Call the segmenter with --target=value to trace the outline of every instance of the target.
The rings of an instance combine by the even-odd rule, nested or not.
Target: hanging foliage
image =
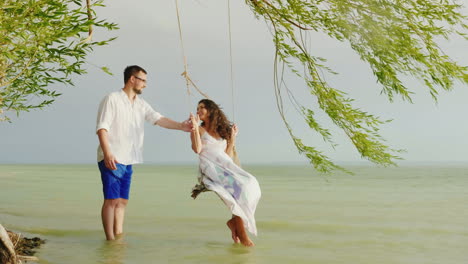
[[[355,107],[351,98],[344,92],[330,85],[324,78],[324,72],[335,73],[324,64],[325,59],[315,56],[306,41],[308,32],[322,32],[339,41],[348,43],[364,62],[368,63],[384,94],[392,101],[396,95],[411,103],[412,90],[403,83],[402,77],[411,76],[422,81],[435,101],[440,90],[452,90],[455,81],[468,82],[468,70],[447,56],[435,41],[441,38],[448,39],[456,34],[467,39],[468,19],[462,14],[463,8],[461,1],[449,0],[261,0],[246,0],[257,18],[264,20],[270,28],[276,50],[275,71],[275,88],[279,112],[298,150],[307,157],[318,171],[329,172],[335,169],[344,170],[316,148],[305,145],[294,133],[285,116],[283,93],[292,102],[309,127],[321,135],[323,139],[333,145],[331,133],[318,122],[313,111],[296,100],[293,93],[287,86],[283,77],[284,69],[288,68],[296,75],[304,80],[319,107],[331,120],[336,126],[343,130],[363,158],[380,165],[394,165],[399,151],[389,147],[379,133],[379,126],[388,122]]]
[[[362,157],[374,163],[386,166],[395,164],[399,151],[389,147],[379,133],[379,127],[389,121],[383,120],[356,107],[346,93],[328,84],[323,75],[334,71],[325,65],[325,59],[314,55],[306,41],[308,32],[322,32],[339,41],[346,42],[371,69],[384,94],[392,101],[397,96],[411,103],[412,91],[401,79],[407,75],[421,80],[436,101],[440,90],[452,90],[455,81],[468,82],[468,70],[447,56],[435,41],[441,38],[448,39],[457,34],[467,40],[468,19],[463,13],[462,0],[255,0],[245,0],[255,15],[266,22],[271,31],[275,49],[275,88],[279,112],[299,152],[307,156],[316,169],[322,172],[329,172],[335,169],[343,170],[319,150],[305,144],[296,136],[287,120],[283,106],[285,94],[305,120],[306,124],[334,147],[330,130],[317,121],[316,113],[296,100],[293,92],[287,86],[283,77],[284,70],[288,69],[304,81],[320,110],[324,112],[336,126],[343,130]],[[85,73],[82,67],[86,56],[94,47],[108,44],[112,39],[97,42],[89,41],[92,27],[112,30],[117,28],[116,24],[97,19],[93,10],[95,6],[102,6],[102,0],[92,3],[80,1],[54,0],[1,0],[0,5],[2,14],[0,18],[0,120],[9,120],[7,113],[17,113],[50,105],[59,94],[49,88],[52,83],[72,84],[72,76]]]
[[[0,121],[9,121],[8,113],[17,113],[43,107],[51,104],[60,93],[50,89],[50,85],[54,83],[61,83],[73,85],[72,76],[85,73],[83,66],[86,56],[97,46],[107,45],[113,38],[97,42],[92,42],[90,37],[93,28],[104,28],[110,30],[117,29],[116,24],[97,19],[93,9],[98,6],[103,6],[101,1],[91,2],[62,0],[1,0],[0,5],[1,12],[0,21]]]

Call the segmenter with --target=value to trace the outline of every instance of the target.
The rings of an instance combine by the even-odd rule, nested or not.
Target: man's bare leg
[[[117,203],[117,199],[105,199],[102,206],[101,215],[103,226],[107,241],[108,240],[113,240],[115,239],[114,232],[114,228],[115,208]]]
[[[113,229],[114,235],[119,235],[123,233],[123,226],[125,213],[125,209],[128,203],[128,200],[126,199],[119,198],[116,205],[114,215],[114,224]]]

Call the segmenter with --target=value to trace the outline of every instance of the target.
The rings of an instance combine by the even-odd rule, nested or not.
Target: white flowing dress
[[[261,196],[261,191],[258,182],[255,177],[235,164],[229,155],[225,151],[227,144],[226,140],[222,139],[216,139],[206,132],[201,137],[202,145],[202,149],[199,155],[199,167],[200,171],[199,184],[194,187],[192,197],[196,197],[200,191],[205,191],[204,187],[209,190],[214,191],[226,205],[234,215],[241,217],[247,230],[252,234],[257,235],[257,230],[254,216],[257,204]]]

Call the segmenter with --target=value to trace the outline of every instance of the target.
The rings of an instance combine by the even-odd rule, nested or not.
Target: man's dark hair
[[[146,75],[147,73],[142,67],[135,65],[131,65],[133,66],[127,66],[124,71],[124,83],[128,83],[127,82],[130,78],[132,76],[139,72],[144,72]]]

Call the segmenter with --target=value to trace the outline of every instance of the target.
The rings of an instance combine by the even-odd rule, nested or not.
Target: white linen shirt
[[[163,117],[160,113],[156,112],[147,102],[137,96],[132,104],[131,101],[123,90],[120,90],[109,94],[101,101],[98,112],[97,118],[96,133],[101,129],[107,130],[109,146],[111,152],[119,163],[126,165],[134,164],[143,162],[144,121],[146,120],[152,124],[156,124],[159,119]],[[100,144],[97,151],[97,157],[98,163],[104,159],[104,155]]]

